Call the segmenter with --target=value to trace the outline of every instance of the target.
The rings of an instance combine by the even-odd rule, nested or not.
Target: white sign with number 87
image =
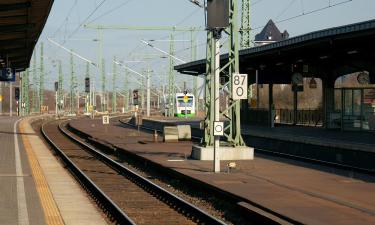
[[[248,75],[246,74],[233,74],[232,87],[232,96],[233,100],[247,99],[248,97]]]

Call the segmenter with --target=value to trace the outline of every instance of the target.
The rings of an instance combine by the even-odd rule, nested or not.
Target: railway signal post
[[[192,157],[199,160],[214,160],[214,172],[220,172],[220,160],[251,160],[254,156],[254,149],[245,145],[241,134],[240,113],[240,99],[247,99],[247,75],[239,74],[239,50],[237,12],[238,10],[238,0],[211,0],[207,2],[206,12],[207,18],[207,46],[206,69],[205,100],[205,108],[206,116],[204,122],[204,136],[200,145],[193,146],[192,153]],[[219,40],[223,31],[228,35],[228,62],[224,65],[220,66],[220,44]],[[220,111],[219,103],[220,101],[220,89],[226,90],[229,98],[228,106]],[[220,77],[225,82],[220,84]],[[225,118],[225,120],[219,120]]]

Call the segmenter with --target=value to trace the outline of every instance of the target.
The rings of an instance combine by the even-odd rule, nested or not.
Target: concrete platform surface
[[[212,173],[213,162],[207,161],[189,160],[192,144],[191,142],[166,143],[152,143],[152,134],[143,132],[138,137],[138,131],[116,122],[104,129],[101,120],[79,119],[70,122],[71,126],[95,138],[112,144],[118,148],[124,149],[161,165],[172,169],[182,174],[204,182],[240,197],[248,201],[255,202],[278,213],[285,215],[297,221],[307,224],[375,224],[375,177],[354,174],[340,175],[342,171],[279,158],[274,158],[266,156],[260,157],[256,155],[254,160],[248,161],[236,161],[237,167],[230,173],[225,172],[218,174]],[[225,171],[228,161],[222,161],[220,170]]]
[[[272,128],[264,126],[248,125],[241,125],[243,136],[250,136],[261,137],[286,141],[296,142],[321,146],[325,146],[334,148],[338,148],[370,152],[375,153],[375,133],[371,132],[342,131],[336,130],[330,130],[319,127],[312,127],[296,126],[282,125]],[[159,129],[165,124],[171,125],[186,124],[190,125],[194,129],[199,129],[200,125],[200,120],[203,118],[194,118],[186,120],[185,118],[175,118],[153,117],[142,120],[146,126],[150,126]]]
[[[35,184],[25,151],[22,143],[21,136],[16,124],[19,118],[15,117],[11,117],[0,116],[0,144],[1,142],[0,152],[0,224],[14,225],[19,224],[45,224],[44,215],[35,185]]]
[[[14,117],[0,117],[0,142],[2,145],[0,152],[0,224],[25,224],[23,225],[34,224],[38,225],[47,224],[75,224],[107,224],[101,214],[89,199],[86,193],[81,189],[79,185],[62,166],[52,154],[32,128],[29,122],[36,117],[26,118],[22,119]]]

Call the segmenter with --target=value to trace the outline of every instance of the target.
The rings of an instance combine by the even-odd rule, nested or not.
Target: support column
[[[26,69],[25,75],[26,76],[22,78],[23,84],[23,94],[24,92],[23,103],[24,115],[29,115],[30,113],[30,104],[29,89],[29,85],[30,81],[29,78],[30,72],[29,74],[29,69]]]
[[[3,82],[0,82],[0,115],[4,114],[3,113]]]
[[[129,74],[127,69],[125,72],[124,89],[124,109],[126,113],[129,109],[129,93],[128,80],[128,76]]]
[[[151,99],[150,88],[150,74],[151,70],[149,69],[148,68],[147,73],[146,81],[147,95],[146,112],[147,117],[150,117]]]
[[[293,125],[296,125],[297,123],[298,107],[298,93],[295,87],[295,90],[293,92]]]
[[[334,83],[328,80],[322,80],[323,97],[324,117],[324,127],[327,129],[332,128],[331,123],[331,113],[333,112],[334,106]]]
[[[269,126],[272,127],[273,127],[274,123],[273,122],[273,118],[274,120],[272,111],[273,109],[273,85],[271,82],[269,85],[269,97],[268,95],[269,99],[268,109],[269,113],[268,111],[269,117]]]
[[[259,109],[259,103],[260,99],[259,90],[259,72],[260,71],[256,70],[256,91],[257,89],[256,94],[257,92],[256,99],[256,108]]]
[[[45,81],[44,72],[44,46],[42,41],[40,48],[40,70],[39,87],[39,108],[41,112],[41,107],[44,106],[44,79]]]
[[[63,76],[61,60],[59,60],[58,65],[59,74],[58,77],[58,102],[59,112],[61,113],[63,109],[64,101],[63,80]]]
[[[112,76],[113,80],[112,78],[112,113],[116,113],[117,111],[117,94],[116,87],[117,73],[117,69],[115,61],[116,61],[116,57],[114,57],[113,67]]]
[[[10,117],[12,117],[13,109],[13,103],[12,99],[13,101],[12,97],[13,99],[12,92],[12,82],[9,82],[9,105],[10,103],[9,109],[9,113]]]
[[[168,112],[168,116],[170,117],[174,117],[175,113],[175,104],[176,92],[175,88],[176,82],[175,82],[174,63],[174,59],[171,57],[169,57],[169,62],[168,81],[168,105],[169,103]],[[174,39],[173,32],[170,36],[170,49],[169,53],[170,55],[174,55]]]
[[[215,47],[215,52],[214,56],[215,60],[214,75],[214,86],[211,82],[211,87],[213,86],[214,92],[214,106],[212,111],[214,111],[214,121],[220,121],[220,91],[219,93],[220,85],[220,43],[219,38],[214,37]],[[220,170],[220,136],[214,136],[214,172],[219,174]],[[213,126],[212,129],[214,129]]]

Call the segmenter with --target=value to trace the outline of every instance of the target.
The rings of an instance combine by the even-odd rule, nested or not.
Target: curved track
[[[64,163],[82,185],[110,217],[119,224],[220,224],[224,223],[196,207],[127,168],[111,159],[69,133],[65,128],[64,122],[58,121],[48,122],[42,126],[42,133],[47,140],[53,147]]]

